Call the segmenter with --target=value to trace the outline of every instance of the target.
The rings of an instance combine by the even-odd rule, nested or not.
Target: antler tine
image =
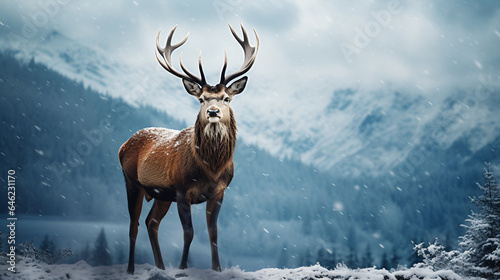
[[[207,84],[206,81],[202,66],[201,53],[201,52],[200,50],[199,57],[199,61],[198,59],[199,65],[199,71],[202,78],[202,82],[205,84]]]
[[[181,69],[193,80],[197,82],[200,86],[203,86],[207,84],[206,81],[202,67],[201,56],[201,50],[200,52],[198,61],[200,74],[201,75],[201,79],[188,71],[184,66],[182,62],[182,53],[179,58],[180,62]]]
[[[244,61],[242,65],[239,70],[229,75],[225,76],[225,72],[227,67],[227,51],[225,54],[224,64],[221,75],[221,79],[220,84],[227,85],[228,82],[241,75],[249,71],[255,61],[259,46],[259,39],[257,34],[255,30],[253,30],[256,38],[254,47],[251,47],[248,38],[246,31],[242,24],[240,23],[243,34],[243,40],[240,38],[230,24],[228,23],[231,32],[240,45],[244,51]]]
[[[201,86],[207,85],[206,83],[202,68],[201,67],[201,56],[200,58],[199,65],[201,76],[201,78],[198,77],[189,72],[182,64],[181,55],[180,58],[180,63],[181,67],[185,74],[181,73],[174,69],[172,65],[171,59],[171,55],[173,51],[183,45],[187,40],[189,36],[189,32],[185,38],[178,43],[171,46],[172,37],[177,27],[177,24],[170,32],[167,38],[166,44],[165,48],[160,47],[159,42],[159,38],[161,30],[158,33],[156,39],[156,44],[158,52],[160,53],[164,60],[165,61],[161,61],[156,52],[155,53],[157,59],[164,69],[178,77],[188,79],[193,81],[197,83]]]
[[[176,71],[173,67],[171,61],[171,54],[175,49],[179,47],[187,41],[189,34],[180,42],[179,43],[174,45],[174,46],[171,45],[171,41],[173,36],[173,34],[177,27],[177,24],[170,32],[168,38],[167,36],[167,40],[165,48],[160,47],[159,40],[159,38],[161,31],[160,29],[159,31],[156,38],[156,44],[158,52],[159,52],[165,61],[165,62],[161,61],[159,58],[157,53],[155,52],[156,57],[158,61],[163,67],[164,69],[178,77],[183,78],[185,78],[185,75],[181,73]]]
[[[220,84],[225,84],[225,73],[227,66],[227,51],[225,48],[224,52],[225,52],[224,60],[224,64],[222,69],[221,74]]]

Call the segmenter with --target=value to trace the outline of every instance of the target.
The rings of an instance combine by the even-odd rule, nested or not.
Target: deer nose
[[[210,117],[214,117],[218,116],[218,115],[220,111],[220,110],[216,108],[217,109],[208,109],[207,112],[209,116]]]

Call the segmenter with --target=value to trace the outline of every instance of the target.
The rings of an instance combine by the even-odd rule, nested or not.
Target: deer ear
[[[236,95],[242,92],[245,88],[248,78],[249,77],[245,76],[244,77],[236,81],[226,88],[226,93],[231,96]]]
[[[185,88],[187,92],[191,95],[198,97],[200,96],[202,91],[199,85],[196,83],[192,81],[185,78],[183,78],[182,81]]]

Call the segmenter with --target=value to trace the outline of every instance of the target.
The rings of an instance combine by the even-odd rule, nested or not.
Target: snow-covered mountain
[[[389,174],[399,165],[409,160],[408,155],[422,143],[432,141],[438,150],[446,150],[459,140],[467,144],[468,154],[465,160],[500,137],[500,126],[495,113],[500,100],[500,78],[493,75],[477,76],[477,83],[465,89],[435,90],[435,94],[423,93],[416,87],[400,88],[389,84],[372,90],[360,88],[336,88],[329,80],[336,77],[327,77],[314,82],[317,86],[313,87],[297,85],[296,92],[280,92],[280,86],[255,74],[251,71],[249,85],[245,93],[235,99],[233,106],[239,126],[239,135],[244,142],[254,144],[280,158],[293,158],[340,176],[355,176],[360,174],[383,175]],[[164,71],[155,60],[153,52],[149,61],[141,62],[142,68],[123,57],[134,56],[119,47],[113,53],[90,42],[79,42],[66,38],[54,30],[44,37],[41,44],[25,45],[15,50],[19,59],[28,60],[33,59],[66,76],[111,96],[123,98],[133,105],[145,104],[150,105],[188,124],[192,123],[199,107],[193,99],[183,92],[180,81]],[[0,47],[4,50],[9,49],[8,40],[1,40]]]

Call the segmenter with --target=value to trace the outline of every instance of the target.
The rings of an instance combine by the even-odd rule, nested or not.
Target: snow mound
[[[433,279],[440,280],[458,280],[463,279],[451,271],[439,271],[435,272],[429,269],[421,268],[414,268],[392,272],[382,269],[369,268],[363,269],[350,269],[344,266],[339,266],[332,271],[318,265],[289,269],[267,268],[252,272],[247,272],[237,267],[226,268],[221,272],[216,272],[209,269],[201,269],[191,268],[183,270],[171,267],[164,270],[160,270],[149,264],[135,264],[135,275],[128,275],[126,271],[126,264],[107,266],[92,267],[84,261],[80,261],[74,264],[63,264],[51,265],[27,259],[21,258],[16,265],[16,273],[8,272],[6,262],[0,263],[0,279],[21,279],[25,280],[36,279],[80,279],[85,280],[94,279],[98,280],[103,279],[119,280],[124,279],[171,280],[179,279],[184,280],[197,280],[201,279],[212,280],[238,279],[251,280],[264,279],[288,280],[301,279],[305,280],[314,279],[340,279],[406,280],[415,279],[429,280]]]

